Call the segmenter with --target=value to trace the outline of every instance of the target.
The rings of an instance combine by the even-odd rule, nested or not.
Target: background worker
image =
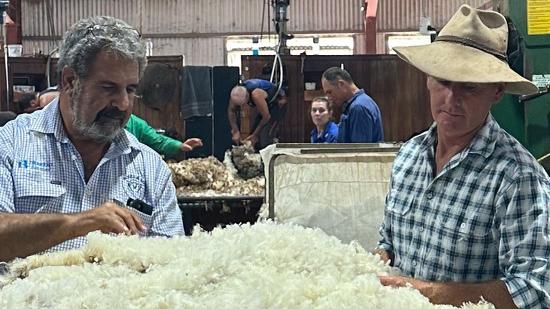
[[[332,106],[328,99],[324,97],[317,97],[312,100],[310,110],[311,117],[315,127],[312,131],[310,139],[311,143],[336,143],[338,136],[338,127],[332,120],[332,113],[333,111]]]
[[[248,104],[251,108],[256,108],[258,115],[252,128],[252,133],[245,139],[253,144],[256,148],[261,149],[273,142],[277,135],[278,127],[286,111],[287,101],[286,91],[282,88],[278,90],[278,86],[266,80],[260,79],[250,79],[244,81],[241,85],[237,85],[231,90],[230,101],[228,107],[228,117],[231,129],[232,139],[233,143],[238,144],[241,142],[241,134],[238,119],[239,112],[244,104]]]
[[[378,106],[372,98],[367,95],[363,89],[359,89],[355,84],[347,71],[337,67],[333,67],[328,69],[323,73],[321,81],[324,92],[330,101],[338,107],[343,109],[338,126],[339,130],[338,143],[370,143],[381,142],[383,139],[383,130],[381,114]]]
[[[59,96],[59,92],[56,87],[50,87],[43,91],[39,92],[26,93],[21,96],[17,102],[18,106],[19,113],[30,113],[43,108],[54,99]]]

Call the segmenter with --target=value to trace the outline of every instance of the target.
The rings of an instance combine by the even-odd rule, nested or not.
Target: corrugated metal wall
[[[379,0],[377,18],[377,31],[382,32],[407,31],[413,31],[418,29],[420,17],[425,16],[431,17],[431,24],[437,29],[441,28],[462,4],[468,4],[473,7],[491,7],[492,0]]]
[[[145,38],[152,38],[155,55],[184,55],[188,65],[223,65],[225,61],[225,37],[229,35],[256,34],[262,31],[262,13],[264,12],[263,32],[267,32],[269,20],[267,16],[268,11],[273,19],[270,0],[41,0],[22,0],[22,23],[24,54],[31,54],[40,49],[44,54],[54,49],[66,29],[80,18],[96,15],[109,15],[121,18],[139,29]],[[294,0],[289,7],[288,15],[289,19],[288,28],[290,33],[359,33],[356,37],[356,52],[364,51],[363,18],[361,10],[363,0]],[[377,27],[379,32],[418,30],[420,16],[426,15],[432,17],[432,24],[439,29],[458,7],[464,2],[476,7],[489,4],[492,0],[379,0]],[[379,46],[378,52],[385,52]]]
[[[109,15],[117,17],[126,21],[130,24],[139,27],[140,25],[141,4],[143,0],[103,0],[99,1],[75,0],[45,0],[41,1],[31,0],[22,0],[22,30],[23,38],[28,37],[45,37],[43,36],[58,38],[76,21],[85,17],[97,15]]]
[[[217,66],[226,65],[225,37],[208,37],[206,38],[155,38],[151,39],[153,43],[154,56],[167,55],[184,55],[184,65],[198,65]]]

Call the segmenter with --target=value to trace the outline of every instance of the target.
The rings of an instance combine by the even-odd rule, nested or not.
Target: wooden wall
[[[384,130],[384,141],[402,141],[407,139],[413,134],[427,128],[432,122],[429,106],[428,94],[425,83],[426,79],[424,74],[393,55],[354,55],[352,56],[287,56],[283,58],[286,74],[285,79],[289,87],[289,107],[281,127],[281,142],[309,142],[310,131],[313,127],[309,112],[309,105],[312,98],[322,94],[321,77],[323,71],[332,66],[343,66],[351,75],[358,87],[363,88],[377,103],[381,111]],[[260,75],[263,67],[273,62],[273,57],[267,56],[242,56],[242,71],[245,78],[252,78]],[[305,91],[304,82],[316,82],[316,91]],[[340,111],[336,111],[335,116],[338,121]],[[249,117],[255,116],[251,112]]]

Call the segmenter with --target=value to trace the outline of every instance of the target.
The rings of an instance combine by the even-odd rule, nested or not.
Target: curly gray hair
[[[61,78],[61,72],[65,66],[72,68],[75,72],[78,78],[86,79],[95,58],[102,51],[107,51],[125,59],[138,62],[140,77],[145,68],[146,62],[145,45],[141,40],[139,32],[134,28],[123,21],[113,17],[107,16],[97,16],[80,20],[69,29],[65,34],[63,42],[59,50],[59,57],[57,68],[59,78]]]

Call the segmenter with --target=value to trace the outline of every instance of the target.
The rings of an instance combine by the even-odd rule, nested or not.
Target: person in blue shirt
[[[248,104],[251,108],[256,108],[258,115],[252,127],[252,133],[245,139],[260,149],[272,143],[276,135],[279,123],[286,111],[287,98],[285,89],[279,87],[275,84],[263,79],[249,79],[234,87],[231,92],[228,108],[228,118],[231,129],[232,140],[236,145],[241,142],[240,130],[238,122],[238,118],[239,112],[244,104]]]
[[[310,112],[312,120],[315,126],[311,133],[311,143],[336,143],[338,135],[338,127],[332,120],[332,106],[326,97],[318,97],[313,99],[311,106]]]
[[[343,111],[340,119],[338,143],[375,143],[383,140],[383,131],[381,115],[379,108],[373,99],[366,94],[363,89],[359,89],[354,83],[350,75],[346,70],[337,67],[333,67],[326,70],[322,76],[322,87],[329,100],[338,107],[342,107]]]

